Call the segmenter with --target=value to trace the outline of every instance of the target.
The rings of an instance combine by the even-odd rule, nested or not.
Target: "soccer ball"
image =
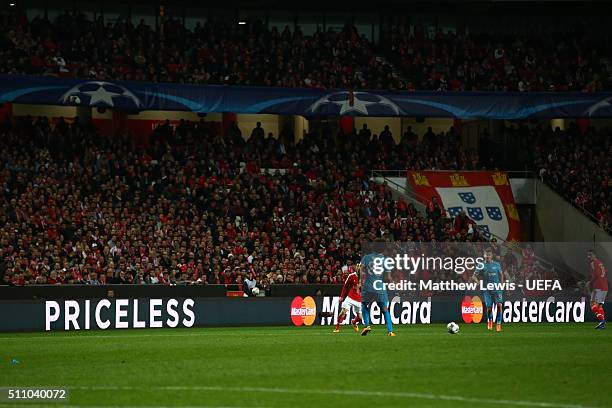
[[[450,334],[457,334],[459,331],[459,325],[454,322],[450,322],[447,326],[447,329]]]
[[[252,294],[255,296],[258,296],[260,292],[259,288],[258,287],[254,287],[252,290]]]

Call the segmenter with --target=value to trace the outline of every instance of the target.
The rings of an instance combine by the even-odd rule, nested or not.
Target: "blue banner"
[[[0,102],[32,104],[87,106],[111,108],[132,112],[151,110],[172,110],[202,113],[214,112],[263,113],[287,115],[302,115],[308,117],[333,115],[368,116],[447,117],[467,119],[496,119],[612,117],[612,93],[537,93],[447,92],[361,91],[213,85],[193,85],[138,82],[104,81],[67,78],[0,75]]]

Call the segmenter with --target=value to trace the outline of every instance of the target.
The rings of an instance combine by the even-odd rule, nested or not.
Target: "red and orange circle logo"
[[[478,323],[482,320],[483,314],[483,305],[481,299],[477,296],[469,297],[471,296],[465,296],[462,301],[461,306],[461,312],[464,323]]]
[[[309,326],[313,324],[315,320],[316,316],[316,304],[313,298],[309,296],[303,298],[298,296],[293,299],[291,306],[291,312],[290,310],[291,319],[294,325],[299,326],[303,324]]]

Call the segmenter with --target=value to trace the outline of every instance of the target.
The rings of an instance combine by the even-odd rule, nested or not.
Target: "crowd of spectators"
[[[366,125],[352,134],[310,133],[296,143],[288,132],[274,138],[259,127],[245,141],[236,125],[221,136],[203,122],[159,126],[146,146],[135,145],[131,139],[101,137],[94,128],[78,123],[51,123],[45,118],[17,118],[0,132],[0,285],[140,283],[161,284],[190,283],[250,284],[255,281],[263,290],[275,283],[334,283],[361,258],[360,242],[383,236],[398,241],[480,241],[485,239],[463,214],[451,221],[434,201],[424,215],[405,202],[393,199],[390,190],[369,181],[369,169],[440,169],[477,170],[495,163],[489,142],[481,143],[479,152],[464,148],[455,129],[438,135],[430,128],[420,140],[410,128],[396,142],[388,129],[374,136]],[[158,29],[120,19],[114,24],[88,20],[83,14],[71,11],[52,21],[37,17],[29,21],[22,15],[0,14],[0,73],[69,76],[106,80],[367,89],[533,91],[597,91],[609,89],[602,58],[607,57],[604,41],[583,31],[547,37],[474,35],[438,32],[431,36],[425,26],[388,27],[381,32],[380,46],[372,43],[349,23],[339,32],[318,32],[309,37],[296,30],[268,28],[256,20],[244,25],[209,20],[189,31],[177,19],[165,18]],[[546,182],[608,229],[612,223],[611,200],[610,131],[582,131],[571,127],[567,130],[522,129],[516,133],[523,157]]]
[[[603,59],[611,57],[606,41],[600,34],[578,26],[572,30],[544,35],[537,33],[529,35],[507,34],[503,35],[483,34],[474,35],[437,30],[434,35],[428,34],[427,26],[417,25],[411,30],[404,26],[390,27],[381,34],[381,47],[390,60],[401,68],[408,82],[407,89],[414,90],[460,91],[467,90],[490,91],[580,91],[589,92],[609,90],[608,73]]]
[[[147,146],[136,146],[130,138],[99,136],[93,128],[75,122],[50,124],[46,118],[16,118],[14,124],[3,128],[0,135],[0,272],[4,284],[23,285],[27,284],[182,283],[216,283],[233,284],[256,280],[262,290],[275,283],[334,283],[361,258],[360,242],[383,237],[403,241],[480,241],[485,238],[467,222],[449,220],[435,203],[425,216],[403,201],[394,199],[387,187],[369,182],[370,168],[472,168],[475,153],[463,150],[453,130],[436,136],[431,130],[420,142],[408,130],[397,147],[388,148],[390,133],[371,136],[367,127],[352,135],[308,134],[296,144],[284,133],[278,139],[267,136],[259,125],[246,142],[236,125],[221,137],[203,122],[158,126]]]
[[[246,26],[217,20],[199,23],[190,31],[177,19],[165,18],[157,31],[142,21],[135,25],[124,19],[105,24],[102,19],[90,21],[82,13],[72,12],[59,16],[54,22],[38,17],[31,20],[4,16],[0,31],[0,68],[1,73],[73,76],[103,80],[133,80],[203,84],[228,84],[297,87],[353,88],[391,88],[399,86],[399,81],[391,75],[391,66],[375,55],[373,44],[349,25],[339,32],[318,32],[311,36],[303,35],[299,29],[292,32],[286,27],[280,31],[275,27],[268,30],[260,20]]]
[[[523,129],[519,131],[524,139],[528,139],[534,147],[535,161],[535,168],[538,172],[541,179],[550,185],[565,198],[592,218],[608,231],[612,231],[612,132],[608,129],[597,130],[592,127],[583,132],[576,126],[572,124],[566,131],[537,128],[531,129]]]
[[[101,17],[95,21],[88,20],[84,14],[74,11],[60,15],[53,22],[39,16],[29,20],[23,15],[11,13],[0,14],[0,72],[14,74],[59,75],[105,80],[133,80],[203,84],[222,84],[359,89],[522,91],[592,91],[609,90],[608,74],[602,60],[611,56],[607,39],[584,29],[548,35],[475,35],[438,31],[432,36],[426,26],[383,26],[378,43],[374,43],[349,23],[340,31],[318,31],[311,35],[304,35],[299,28],[268,28],[258,19],[241,26],[235,22],[205,21],[188,30],[179,19],[163,17],[158,28],[120,18],[114,23],[105,23]]]

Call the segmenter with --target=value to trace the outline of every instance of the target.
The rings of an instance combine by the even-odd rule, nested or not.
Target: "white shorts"
[[[604,303],[607,295],[607,291],[603,291],[599,289],[593,289],[591,295],[591,302],[602,303]]]
[[[341,309],[349,311],[352,307],[353,313],[358,316],[361,312],[361,302],[354,300],[347,296],[343,302],[342,301]]]

